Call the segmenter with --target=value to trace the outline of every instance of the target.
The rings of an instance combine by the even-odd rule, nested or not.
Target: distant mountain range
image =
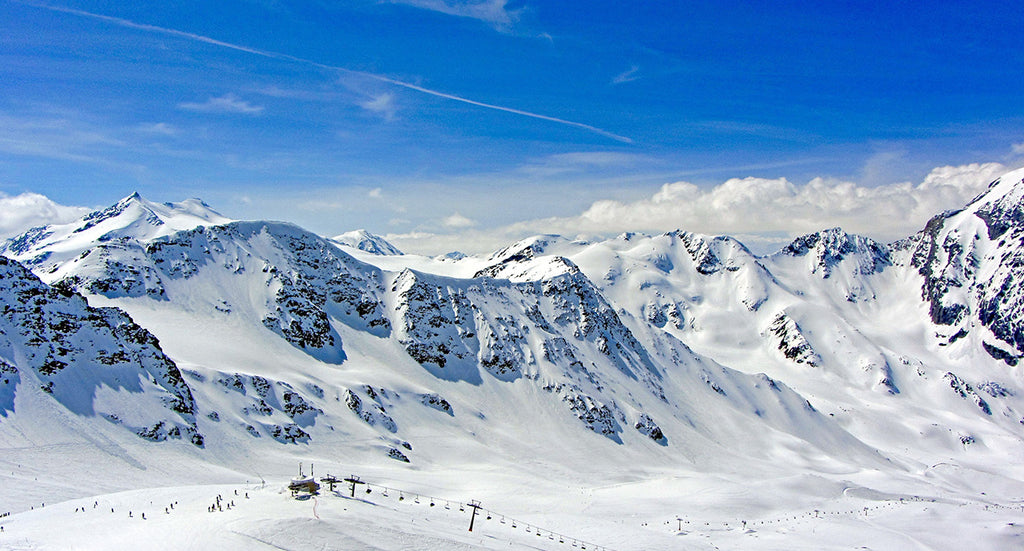
[[[70,224],[35,228],[2,244],[0,334],[0,414],[7,423],[47,402],[95,430],[127,431],[162,445],[223,446],[350,446],[352,451],[405,462],[443,463],[453,441],[502,457],[541,456],[546,463],[560,463],[571,448],[607,450],[636,465],[668,465],[682,460],[710,470],[751,461],[777,463],[788,448],[833,464],[877,468],[968,453],[1006,462],[1024,451],[1024,379],[1017,365],[1024,352],[1024,170],[1001,177],[962,210],[938,214],[919,233],[887,245],[834,228],[800,237],[774,255],[755,256],[738,240],[679,231],[658,235],[625,234],[607,241],[583,242],[550,235],[528,238],[487,256],[407,256],[382,238],[359,230],[328,239],[286,223],[229,220],[198,200],[159,204],[134,195]],[[38,419],[21,421],[28,432],[50,426]]]

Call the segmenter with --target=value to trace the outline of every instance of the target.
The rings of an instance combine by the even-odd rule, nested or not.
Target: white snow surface
[[[999,318],[1017,325],[1012,302],[986,303],[985,282],[1013,277],[1017,224],[996,236],[992,220],[1011,220],[1024,192],[1024,172],[1009,173],[963,211],[945,214],[908,243],[881,244],[834,229],[805,236],[777,254],[757,258],[735,239],[678,232],[655,236],[628,233],[607,241],[579,242],[555,236],[532,237],[488,256],[435,258],[381,253],[281,223],[227,221],[197,201],[162,206],[131,196],[94,220],[38,231],[8,242],[4,251],[49,283],[69,282],[95,306],[118,306],[159,339],[160,349],[179,367],[195,399],[200,447],[184,439],[146,440],[102,416],[75,414],[23,378],[0,418],[0,515],[0,549],[577,549],[1002,549],[1024,548],[1024,381],[1015,344],[1002,339]],[[951,324],[937,323],[925,292],[928,279],[912,252],[931,235],[946,245],[936,261],[962,285],[936,285],[943,305],[964,304],[967,309]],[[351,498],[347,484],[296,499],[285,489],[300,462],[319,476],[359,476],[364,482]],[[136,399],[99,384],[96,397],[128,414],[150,412],[153,398]],[[470,533],[470,499],[483,505]],[[995,358],[985,345],[1006,352],[1008,361]],[[223,510],[209,512],[220,494]]]

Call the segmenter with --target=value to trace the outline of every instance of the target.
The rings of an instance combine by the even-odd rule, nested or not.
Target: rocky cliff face
[[[930,220],[924,230],[895,245],[902,262],[916,269],[923,278],[922,297],[928,303],[931,319],[935,324],[948,327],[945,337],[948,345],[966,336],[976,324],[991,331],[991,337],[985,344],[985,349],[995,358],[1014,364],[1024,349],[1024,296],[1019,290],[1024,278],[1024,207],[1024,172],[1018,171],[1006,175],[992,183],[987,191],[975,199],[962,210],[939,215]]]
[[[176,364],[163,353],[156,338],[117,308],[90,308],[84,298],[65,286],[49,287],[15,261],[0,256],[0,289],[3,305],[0,321],[0,364],[4,379],[0,388],[0,406],[6,416],[17,408],[16,396],[30,386],[40,389],[73,413],[85,416],[99,416],[124,427],[144,438],[157,441],[180,437],[201,446],[204,438],[197,430],[195,421],[196,403]]]

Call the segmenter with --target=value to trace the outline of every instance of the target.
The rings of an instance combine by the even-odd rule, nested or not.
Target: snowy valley
[[[486,256],[408,256],[378,236],[354,231],[328,239],[287,223],[229,220],[198,200],[160,204],[134,195],[70,224],[37,228],[2,244],[0,262],[0,497],[0,549],[133,548],[144,538],[146,548],[519,549],[821,549],[1014,549],[1024,543],[1024,331],[1024,170],[1008,173],[960,211],[937,214],[919,233],[887,245],[834,228],[800,237],[774,255],[756,256],[736,239],[680,231],[585,242],[552,235],[531,237]],[[337,476],[358,475],[370,485],[296,501],[284,488],[300,463]],[[228,511],[208,509],[219,494],[236,504]],[[485,507],[469,533],[471,498]]]

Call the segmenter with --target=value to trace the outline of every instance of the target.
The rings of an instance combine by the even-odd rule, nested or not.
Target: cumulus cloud
[[[905,182],[879,186],[868,186],[838,179],[816,178],[798,185],[786,179],[734,178],[708,189],[686,182],[667,183],[648,197],[633,201],[597,200],[578,215],[525,221],[493,229],[458,232],[459,226],[447,226],[453,234],[405,235],[398,239],[402,250],[435,254],[451,249],[433,248],[461,242],[462,251],[469,253],[494,250],[493,245],[512,241],[532,234],[553,233],[567,236],[588,235],[610,236],[626,231],[657,233],[679,229],[714,235],[730,235],[736,237],[758,252],[772,252],[796,236],[836,226],[886,243],[906,237],[922,229],[929,218],[946,210],[961,207],[986,189],[989,183],[1009,170],[998,162],[934,168],[920,183]]]
[[[14,196],[9,196],[0,192],[0,238],[4,239],[18,235],[31,228],[51,224],[66,223],[76,219],[92,210],[84,207],[61,205],[40,194],[27,192]]]
[[[474,19],[488,23],[500,30],[508,30],[518,18],[518,11],[511,11],[506,8],[507,0],[392,0],[392,2],[443,13],[449,15]]]
[[[226,113],[255,115],[263,111],[265,107],[251,104],[239,98],[233,94],[229,93],[219,97],[211,97],[205,102],[201,103],[187,102],[179,103],[178,107],[184,110],[207,113]]]
[[[443,219],[442,223],[445,227],[455,229],[467,228],[476,226],[477,222],[458,213],[455,213]]]
[[[1015,143],[1017,144],[1012,144],[1011,149],[1014,155],[1020,155],[1024,154],[1024,143]]]
[[[785,179],[735,178],[709,189],[703,189],[686,182],[666,183],[651,197],[633,202],[604,200],[595,202],[578,216],[524,223],[530,225],[545,225],[558,233],[609,232],[632,230],[663,231],[678,228],[712,234],[753,234],[780,233],[793,236],[834,226],[885,241],[897,239],[919,230],[930,217],[944,210],[961,206],[984,190],[989,183],[1006,171],[1006,166],[996,163],[935,168],[919,185],[907,182],[871,187],[834,179],[816,178],[803,185],[797,185]]]

